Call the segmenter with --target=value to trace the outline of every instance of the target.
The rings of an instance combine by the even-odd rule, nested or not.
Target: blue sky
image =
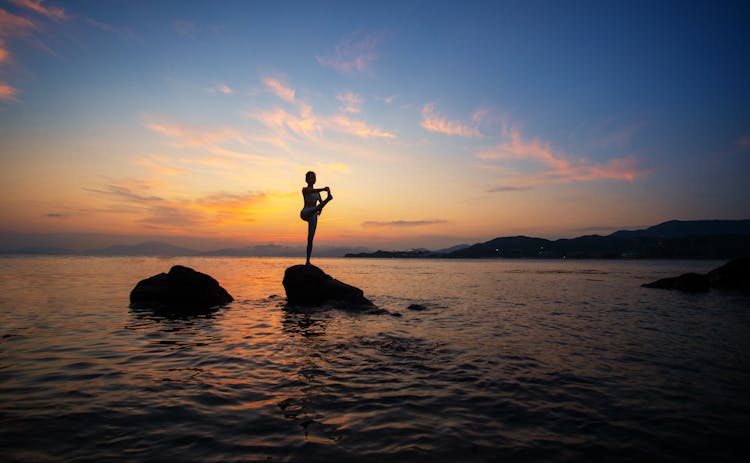
[[[125,2],[11,0],[0,3],[0,147],[3,165],[0,231],[23,233],[67,232],[218,237],[236,243],[295,243],[305,231],[295,218],[304,171],[312,167],[339,195],[320,231],[331,243],[441,246],[517,233],[549,237],[570,236],[583,229],[611,230],[657,223],[668,219],[747,218],[750,214],[746,177],[750,166],[750,5],[740,2]]]

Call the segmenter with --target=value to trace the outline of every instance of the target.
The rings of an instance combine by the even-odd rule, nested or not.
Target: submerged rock
[[[362,290],[335,279],[314,265],[295,265],[286,269],[282,282],[286,292],[288,303],[294,305],[317,305],[327,302],[342,302],[356,306],[374,307],[373,303],[365,297]]]
[[[691,292],[707,292],[711,288],[750,291],[750,258],[745,257],[735,259],[720,267],[711,271],[707,274],[687,273],[677,277],[665,278],[641,286],[651,288],[673,289]]]
[[[215,306],[229,303],[234,299],[215,279],[208,275],[180,265],[172,266],[169,273],[162,273],[140,281],[130,293],[131,305],[152,308],[191,311],[208,309]]]
[[[644,287],[666,289],[673,289],[690,292],[708,292],[710,289],[709,280],[707,275],[692,273],[687,273],[676,277],[665,278],[647,284],[641,285]]]

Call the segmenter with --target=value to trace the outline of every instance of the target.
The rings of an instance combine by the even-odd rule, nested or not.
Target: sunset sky
[[[52,233],[73,247],[92,234],[135,242],[157,237],[195,246],[270,244],[304,245],[307,225],[299,219],[305,171],[316,170],[320,187],[330,185],[335,198],[320,217],[317,245],[366,246],[374,249],[437,248],[517,234],[554,238],[642,227],[673,219],[750,219],[750,2],[500,2],[205,2],[0,0],[0,236],[27,236],[29,244]]]

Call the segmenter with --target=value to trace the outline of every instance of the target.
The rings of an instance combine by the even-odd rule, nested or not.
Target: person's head
[[[308,171],[305,176],[305,179],[308,184],[314,184],[316,181],[316,176],[315,172],[311,171]]]

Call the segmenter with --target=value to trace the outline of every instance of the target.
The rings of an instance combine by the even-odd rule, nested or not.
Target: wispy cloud
[[[174,122],[161,121],[150,115],[143,115],[143,125],[147,128],[170,138],[174,140],[175,146],[186,147],[198,147],[205,146],[228,140],[235,140],[241,137],[236,130],[229,128],[223,128],[211,130],[188,126]]]
[[[586,143],[586,148],[601,150],[624,148],[628,146],[633,138],[643,127],[644,123],[632,123],[624,126],[612,127],[612,122],[608,121],[591,129],[592,134],[588,137],[589,139]]]
[[[374,33],[366,34],[354,34],[344,37],[335,47],[333,54],[323,55],[317,55],[316,58],[319,64],[323,66],[332,68],[343,74],[349,75],[359,73],[369,72],[373,63],[378,57],[376,50],[377,46],[381,39],[381,34]]]
[[[220,83],[208,88],[209,93],[221,93],[227,95],[232,94],[234,90],[227,85],[223,83]]]
[[[369,125],[362,121],[348,118],[344,116],[335,116],[330,119],[330,125],[336,130],[363,138],[380,138],[391,139],[395,138],[395,134]]]
[[[471,117],[472,123],[476,124],[480,123],[486,119],[489,113],[489,109],[485,108],[482,108],[475,110]]]
[[[63,20],[68,18],[68,16],[62,8],[54,6],[45,6],[41,0],[11,0],[11,2],[21,7],[27,8],[46,17],[57,20]]]
[[[184,20],[180,19],[175,21],[173,25],[175,32],[182,37],[191,35],[199,30],[198,24],[194,21]]]
[[[28,18],[12,14],[1,8],[0,9],[0,37],[10,38],[11,37],[22,37],[28,35],[38,27]]]
[[[68,13],[62,8],[49,4],[40,0],[10,0],[18,8],[19,14],[13,14],[0,7],[0,65],[5,66],[13,61],[7,45],[7,41],[23,40],[27,41],[36,47],[52,54],[55,54],[40,37],[49,21],[78,20],[102,29],[109,30],[133,37],[130,31],[117,29],[84,16],[75,16]],[[11,101],[18,102],[19,90],[5,82],[0,82],[0,101]]]
[[[302,110],[299,115],[294,114],[280,108],[276,108],[271,110],[266,110],[255,113],[244,113],[249,117],[257,120],[273,131],[275,135],[287,140],[289,134],[313,139],[317,138],[320,134],[324,125],[324,121],[310,110]]]
[[[360,112],[363,104],[363,100],[362,97],[350,91],[348,91],[337,95],[336,99],[342,103],[341,110],[345,112],[356,114]]]
[[[216,36],[220,36],[228,29],[226,25],[220,24],[207,24],[192,20],[183,19],[179,19],[174,21],[172,25],[174,30],[179,36],[186,37],[194,37],[200,34],[204,34],[208,33]]]
[[[275,94],[281,99],[291,103],[295,103],[295,89],[288,87],[281,79],[270,77],[263,78],[263,83],[266,88]]]
[[[5,83],[0,81],[0,101],[12,102],[16,102],[18,101],[17,97],[18,93],[17,89]]]
[[[1,65],[10,61],[10,57],[11,57],[10,53],[6,47],[4,41],[1,37],[0,39],[0,65]]]
[[[169,197],[163,194],[156,195],[150,192],[158,187],[149,181],[129,179],[84,189],[108,199],[111,205],[103,212],[134,215],[133,220],[149,228],[170,231],[184,231],[185,227],[213,230],[229,225],[235,225],[254,221],[253,209],[268,198],[268,193],[251,191],[240,193],[219,192],[193,198]]]
[[[362,227],[410,227],[427,226],[445,224],[449,221],[437,219],[439,220],[407,220],[385,221],[368,221],[362,222]]]
[[[102,31],[114,33],[125,39],[133,39],[137,36],[134,31],[126,27],[120,27],[98,21],[92,18],[87,17],[83,17],[82,20],[89,25]]]
[[[459,121],[452,121],[436,113],[436,104],[425,104],[422,110],[422,119],[421,124],[423,128],[429,131],[452,136],[475,137],[480,137],[481,135],[478,128],[464,124]]]
[[[180,158],[179,162],[186,164],[199,164],[219,168],[229,169],[245,163],[270,166],[288,166],[289,161],[278,157],[266,156],[244,151],[253,141],[273,144],[276,140],[267,137],[255,140],[230,127],[226,127],[209,129],[191,126],[173,121],[160,120],[150,115],[143,115],[143,125],[148,129],[165,136],[171,140],[171,146],[182,148],[194,148],[193,156]],[[177,175],[182,173],[181,169],[168,165],[157,166],[164,163],[164,159],[156,160],[152,158],[141,158],[139,162],[151,164],[155,171],[162,170],[170,175]],[[200,157],[195,157],[194,153],[202,153]]]
[[[176,176],[186,174],[187,170],[176,166],[175,161],[171,158],[163,155],[155,154],[144,156],[138,156],[133,160],[136,164],[150,169],[150,171],[159,176]]]
[[[511,186],[507,185],[505,186],[497,186],[492,188],[487,191],[489,193],[512,192],[532,190],[532,186]]]
[[[537,139],[524,139],[518,128],[505,125],[503,129],[503,142],[491,148],[478,152],[475,157],[485,161],[502,163],[505,168],[515,172],[525,185],[532,183],[564,182],[602,180],[622,180],[631,181],[649,174],[648,170],[638,166],[637,160],[632,156],[610,159],[603,163],[595,163],[583,157],[573,157],[562,151],[553,149],[550,143]],[[525,163],[522,170],[520,166],[513,167],[515,163]]]
[[[325,130],[329,130],[356,136],[360,138],[377,138],[390,139],[395,138],[395,134],[383,129],[370,125],[366,122],[341,115],[336,115],[328,117],[320,115],[314,112],[310,105],[299,103],[297,115],[280,108],[253,113],[247,112],[246,116],[257,120],[273,131],[275,135],[286,142],[290,136],[314,140],[320,139]]]

